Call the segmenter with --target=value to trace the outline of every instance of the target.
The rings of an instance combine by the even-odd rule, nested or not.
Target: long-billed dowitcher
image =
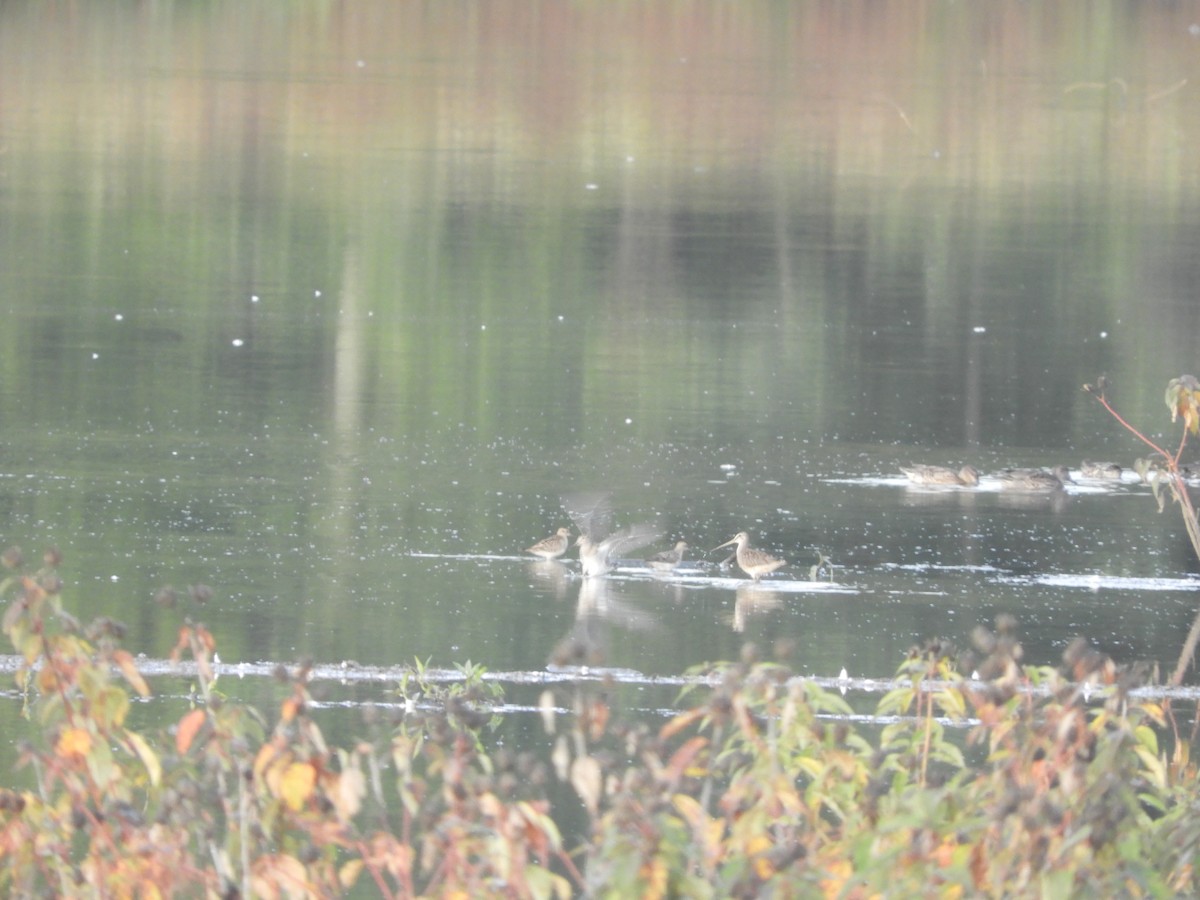
[[[660,552],[646,559],[646,563],[651,569],[661,572],[671,572],[681,563],[685,552],[689,548],[685,541],[678,541],[673,549]]]
[[[1002,487],[1010,491],[1033,492],[1049,492],[1062,490],[1065,484],[1072,481],[1067,465],[1059,465],[1052,469],[1026,468],[1005,469],[997,475]]]
[[[564,507],[581,533],[574,543],[579,549],[582,573],[585,577],[606,574],[615,568],[619,554],[640,548],[658,539],[662,532],[651,524],[640,524],[616,531],[611,530],[613,516],[610,494],[598,493],[569,495],[562,498]]]
[[[736,560],[739,567],[756,582],[766,575],[785,565],[786,560],[776,558],[749,545],[749,538],[747,532],[739,532],[733,538],[713,549],[713,551],[736,543]]]
[[[567,550],[570,545],[571,532],[568,527],[560,527],[554,534],[526,548],[525,552],[529,553],[547,560],[555,560],[562,556]]]
[[[906,467],[901,465],[900,470],[913,483],[923,485],[944,485],[975,486],[979,484],[979,473],[974,467],[967,465],[956,471],[950,468],[942,466],[919,464]]]
[[[1122,476],[1122,467],[1116,463],[1106,462],[1099,463],[1085,460],[1081,465],[1081,475],[1086,478],[1101,480],[1120,480]]]

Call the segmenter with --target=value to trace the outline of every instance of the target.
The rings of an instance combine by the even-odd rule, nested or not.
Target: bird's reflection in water
[[[977,507],[978,493],[974,491],[913,487],[907,487],[904,491],[902,504],[907,507],[937,507],[954,506],[971,509]]]
[[[550,656],[550,663],[557,666],[603,666],[609,662],[610,637],[613,627],[642,633],[660,628],[657,618],[613,596],[610,582],[603,577],[579,579],[579,596],[574,624],[568,634],[557,643]]]
[[[573,579],[571,571],[567,566],[557,560],[539,560],[529,563],[528,568],[535,588],[544,591],[552,596],[555,601],[561,602],[567,599],[569,586]]]
[[[660,576],[655,576],[655,579],[659,586],[659,590],[668,597],[670,601],[678,605],[684,602],[688,595],[690,589],[682,583],[677,581],[672,581]]]
[[[997,502],[1000,507],[1012,509],[1048,510],[1055,513],[1062,513],[1070,502],[1070,495],[1062,490],[1045,492],[1001,492],[997,494]]]
[[[752,616],[764,614],[781,608],[782,602],[777,592],[755,587],[746,587],[737,589],[731,626],[734,631],[740,633],[745,630],[747,619]]]

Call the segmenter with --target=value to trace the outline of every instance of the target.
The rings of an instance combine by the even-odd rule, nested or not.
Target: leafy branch
[[[1180,462],[1190,436],[1200,435],[1200,380],[1190,375],[1183,375],[1169,381],[1164,398],[1173,423],[1182,418],[1183,425],[1178,446],[1173,452],[1166,450],[1129,422],[1115,409],[1106,396],[1107,381],[1102,375],[1095,384],[1084,384],[1083,390],[1093,396],[1118,423],[1153,451],[1154,455],[1149,461],[1139,460],[1136,468],[1143,479],[1149,482],[1161,512],[1165,506],[1165,498],[1169,494],[1179,506],[1187,534],[1196,555],[1200,559],[1200,522],[1188,491]],[[1200,612],[1198,612],[1185,641],[1178,661],[1168,683],[1180,685],[1200,638]]]

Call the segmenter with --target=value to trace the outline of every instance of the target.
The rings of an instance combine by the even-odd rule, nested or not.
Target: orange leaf
[[[675,782],[684,775],[690,765],[697,755],[708,743],[707,738],[700,736],[695,736],[686,742],[672,755],[667,768],[671,781]]]
[[[206,717],[204,709],[193,709],[180,720],[176,734],[176,746],[179,753],[186,754],[198,732],[205,722]]]
[[[91,735],[85,730],[81,728],[68,728],[61,733],[56,744],[56,751],[60,757],[75,757],[84,758],[90,753],[92,746]]]
[[[707,711],[702,707],[698,707],[678,715],[663,726],[659,733],[659,737],[663,739],[670,738],[703,717]]]
[[[210,631],[204,625],[197,625],[195,628],[195,635],[210,656],[216,649],[216,642]]]
[[[59,682],[57,671],[51,665],[46,665],[37,671],[36,682],[39,690],[44,693],[52,693],[57,690]]]
[[[183,651],[189,646],[191,630],[190,626],[184,624],[179,629],[176,645],[172,649],[169,656],[170,661],[177,662],[182,656]]]
[[[280,715],[282,723],[287,723],[293,721],[300,710],[300,705],[295,697],[289,697],[282,702]]]

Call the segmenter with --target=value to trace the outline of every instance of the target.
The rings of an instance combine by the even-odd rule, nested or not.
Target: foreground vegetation
[[[330,746],[311,712],[304,669],[282,673],[281,701],[270,714],[223,698],[212,687],[213,638],[200,624],[184,623],[173,655],[197,663],[197,704],[162,733],[138,733],[125,724],[132,698],[150,693],[114,622],[79,623],[64,606],[53,552],[38,572],[24,573],[18,553],[9,552],[4,629],[27,665],[20,674],[30,727],[20,754],[36,786],[0,792],[0,891],[9,896],[130,896],[295,897],[344,895],[502,897],[1015,896],[1163,896],[1195,892],[1200,800],[1194,766],[1169,708],[1130,696],[1140,677],[1077,643],[1060,669],[1025,667],[1009,622],[977,634],[972,660],[957,660],[941,645],[913,652],[877,710],[890,724],[856,727],[844,698],[791,675],[783,665],[750,659],[714,667],[704,685],[684,693],[679,714],[660,729],[622,722],[592,685],[547,704],[545,754],[487,749],[493,689],[472,669],[453,687],[430,685],[418,669],[400,691],[415,701],[396,722],[365,721],[364,738],[346,747]],[[581,846],[565,847],[549,797],[555,777],[571,784],[591,823]],[[979,669],[977,680],[958,674],[968,664]],[[552,715],[565,702],[573,715]]]
[[[184,621],[171,657],[195,662],[198,695],[192,707],[161,732],[136,732],[127,722],[132,701],[151,693],[114,620],[83,623],[67,610],[53,550],[33,572],[12,549],[4,554],[3,629],[24,663],[17,677],[29,726],[18,746],[31,789],[0,789],[0,891],[6,896],[115,897],[328,897],[351,893],[389,897],[738,897],[1083,896],[1162,897],[1197,893],[1196,859],[1200,849],[1200,792],[1190,750],[1199,717],[1187,733],[1175,710],[1138,691],[1146,671],[1118,665],[1079,641],[1069,647],[1059,668],[1025,666],[1011,620],[975,632],[973,648],[961,655],[938,643],[910,653],[873,718],[860,726],[844,698],[754,656],[712,667],[681,696],[679,713],[659,729],[623,720],[607,703],[604,685],[577,684],[567,696],[544,696],[545,752],[488,747],[496,689],[469,666],[451,687],[431,683],[419,667],[398,686],[405,709],[393,722],[365,713],[362,738],[347,746],[330,746],[313,714],[306,669],[282,671],[279,707],[270,711],[231,701],[214,689],[214,640],[202,624]],[[1179,461],[1189,436],[1200,433],[1200,380],[1173,379],[1165,399],[1184,432],[1176,451],[1163,450],[1118,416],[1100,383],[1086,389],[1156,454],[1142,469],[1163,506],[1173,498],[1200,554],[1200,528]],[[584,809],[587,833],[568,847],[559,826]],[[1198,623],[1170,680],[1178,684],[1191,661]],[[552,807],[556,779],[574,792],[570,810]]]

